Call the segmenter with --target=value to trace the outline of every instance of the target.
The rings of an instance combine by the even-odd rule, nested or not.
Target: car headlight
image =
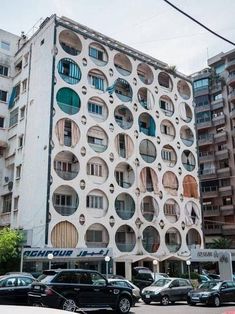
[[[201,296],[205,297],[209,296],[210,293],[209,292],[205,292],[201,294],[203,295]]]
[[[155,296],[156,295],[160,293],[157,291],[154,292]]]

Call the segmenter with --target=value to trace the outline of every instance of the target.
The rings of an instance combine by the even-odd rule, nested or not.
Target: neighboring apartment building
[[[235,164],[234,158],[235,148],[235,57],[235,49],[226,53],[221,53],[208,60],[208,64],[210,68],[205,69],[192,75],[194,87],[196,123],[198,137],[199,157],[199,173],[201,186],[202,208],[203,212],[205,241],[206,245],[210,245],[214,240],[222,237],[228,237],[233,240],[233,249],[235,246]]]
[[[181,271],[190,255],[190,249],[203,246],[197,173],[198,169],[192,87],[190,82],[182,75],[171,71],[166,64],[66,18],[59,18],[54,15],[44,21],[37,32],[31,38],[8,36],[9,47],[20,47],[16,50],[9,48],[13,59],[8,62],[4,58],[8,51],[2,47],[0,68],[6,65],[9,71],[0,77],[0,82],[6,80],[10,84],[2,89],[7,92],[8,106],[3,92],[0,112],[5,121],[0,131],[1,138],[5,136],[1,143],[1,202],[0,225],[23,229],[30,249],[25,252],[25,270],[38,271],[48,266],[47,253],[54,253],[53,266],[68,267],[90,267],[104,271],[104,256],[109,255],[113,260],[114,271],[130,278],[131,264],[140,264],[151,267],[154,259],[159,261],[158,268],[163,271]],[[7,33],[0,31],[0,41]]]

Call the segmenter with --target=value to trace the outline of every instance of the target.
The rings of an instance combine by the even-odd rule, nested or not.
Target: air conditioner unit
[[[13,181],[9,181],[7,187],[8,185],[8,190],[11,191],[12,191],[13,187]]]

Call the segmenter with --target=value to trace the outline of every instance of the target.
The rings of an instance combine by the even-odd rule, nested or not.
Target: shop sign
[[[73,249],[73,248],[69,249],[59,248],[25,248],[24,250],[23,248],[23,253],[24,259],[47,259],[48,255],[49,254],[53,254],[53,257],[59,259],[76,259],[96,257],[105,258],[103,257],[108,256],[112,257],[113,253],[111,248],[77,248]]]
[[[235,250],[231,250],[213,249],[192,249],[191,252],[191,261],[194,262],[207,262],[209,261],[214,262],[218,262],[220,254],[226,252],[230,252],[231,254],[231,258],[234,262],[235,260]]]

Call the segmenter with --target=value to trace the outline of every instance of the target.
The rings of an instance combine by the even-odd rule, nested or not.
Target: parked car
[[[35,280],[35,278],[31,273],[25,272],[8,272],[4,275],[21,275],[29,277],[33,277]]]
[[[34,307],[26,306],[28,307],[22,306],[4,305],[0,305],[0,313],[7,314],[12,314],[13,312],[17,312],[17,314],[65,314],[68,312],[61,310],[55,309],[51,309],[40,307]]]
[[[189,280],[180,278],[163,278],[156,281],[150,286],[143,289],[141,293],[142,301],[143,299],[144,303],[149,304],[152,302],[159,302],[163,305],[168,305],[170,301],[172,304],[176,301],[186,301],[187,299],[188,294],[193,288]]]
[[[108,281],[111,285],[115,286],[119,286],[128,287],[132,289],[133,296],[133,300],[132,305],[134,306],[139,300],[141,298],[140,293],[140,289],[130,281],[126,279],[114,278],[110,279],[108,279]]]
[[[204,303],[209,305],[213,305],[217,307],[222,303],[227,302],[235,302],[235,282],[231,281],[211,281],[200,285],[198,289],[193,291],[190,291],[188,295],[188,304],[192,305],[196,305],[198,303]]]
[[[40,305],[52,308],[59,308],[73,312],[82,308],[112,308],[118,313],[128,313],[132,305],[132,289],[128,287],[114,286],[110,284],[104,276],[97,271],[77,269],[71,270],[72,269],[66,270],[59,269],[57,270],[53,270],[45,271],[37,280],[37,282],[33,282],[29,293],[28,293],[30,305]]]
[[[199,284],[211,281],[212,280],[214,280],[210,278],[206,275],[200,274],[198,276],[198,280]]]
[[[207,276],[209,279],[214,280],[220,280],[220,275],[212,273],[208,273]]]
[[[149,268],[143,267],[134,267],[132,270],[132,282],[141,290],[146,287],[150,285],[154,282],[154,276],[152,272]]]
[[[25,305],[28,303],[28,299],[27,295],[30,289],[31,283],[35,280],[32,276],[16,274],[11,274],[13,275],[4,275],[0,277],[0,304],[8,304],[21,305]]]

